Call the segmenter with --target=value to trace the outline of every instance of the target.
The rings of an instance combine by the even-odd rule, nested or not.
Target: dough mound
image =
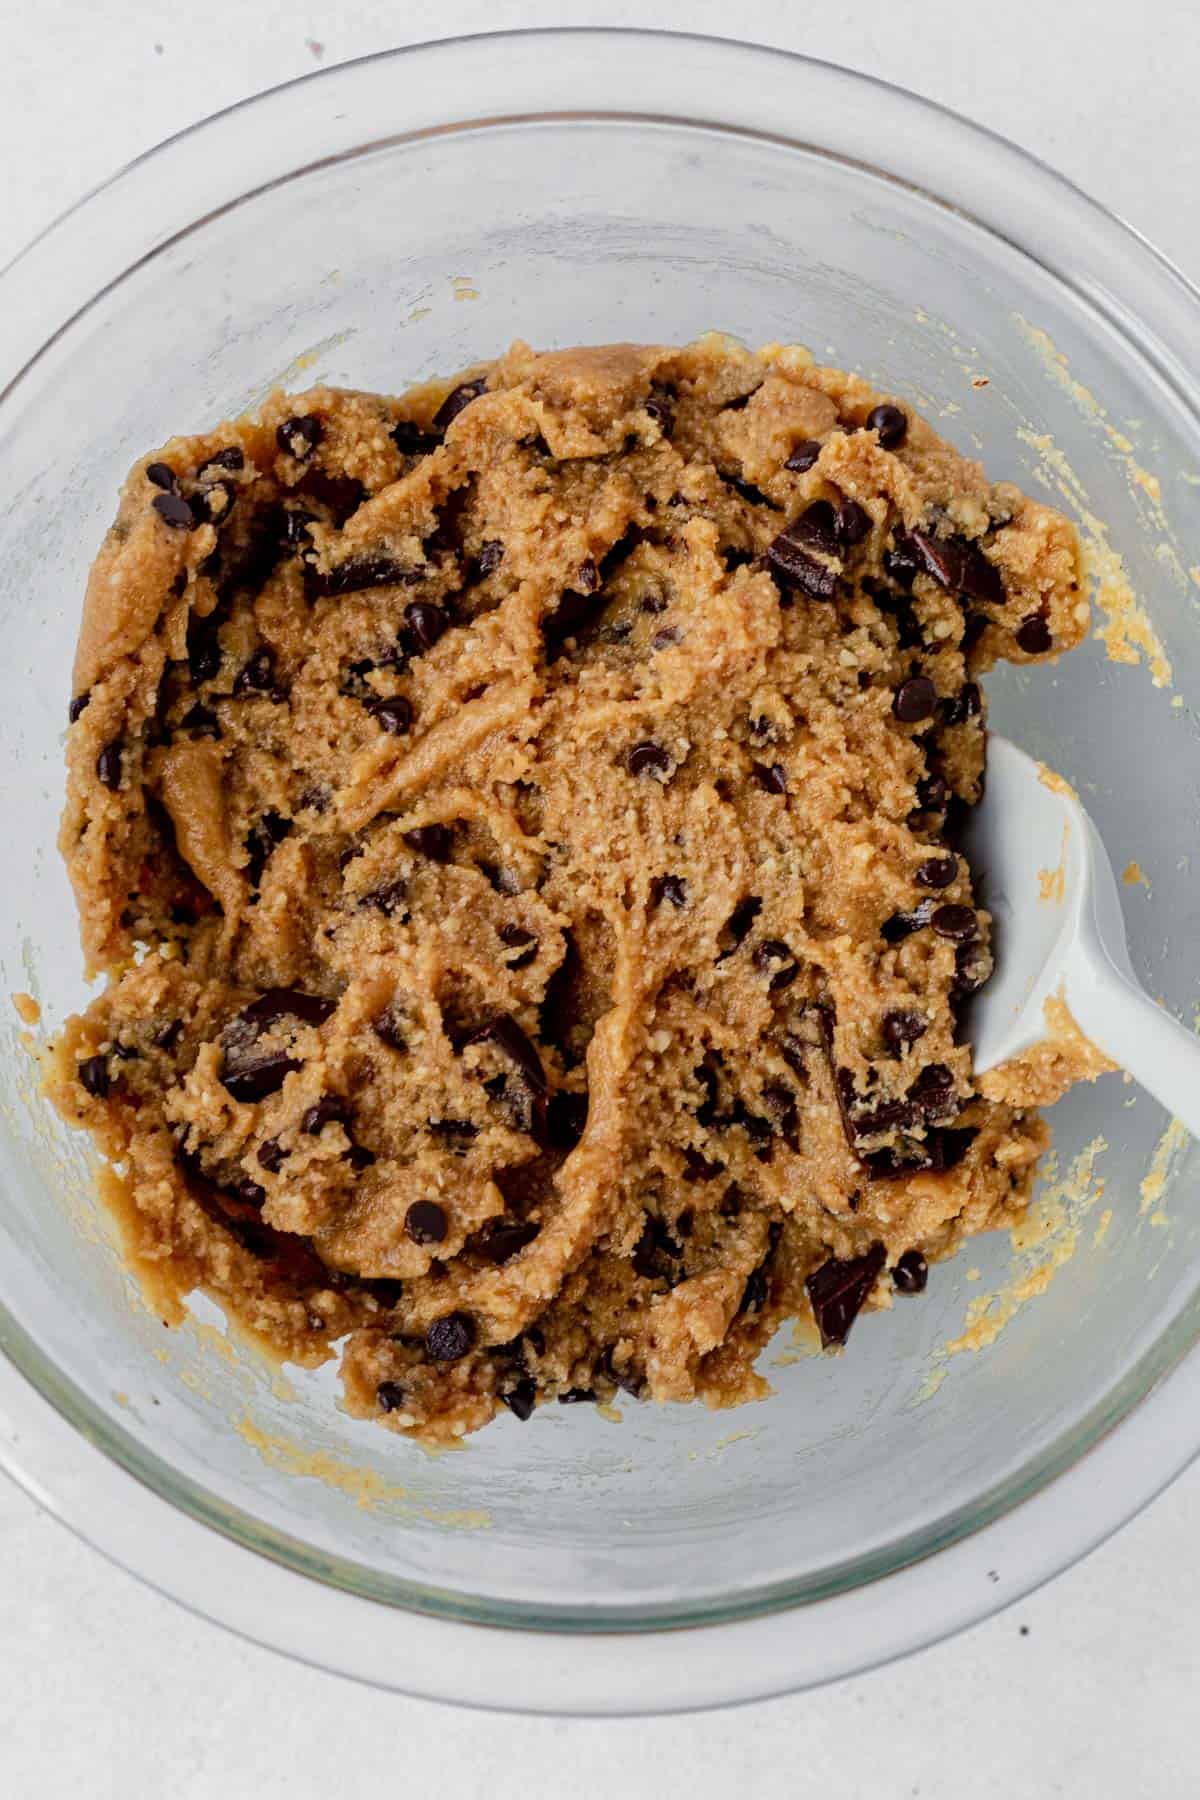
[[[1088,617],[1071,525],[956,453],[907,407],[790,347],[751,353],[715,337],[681,350],[623,345],[540,354],[519,343],[497,362],[396,399],[320,387],[166,448],[134,467],[90,579],[75,671],[63,848],[78,897],[86,959],[107,986],[51,1047],[53,1098],[124,1169],[129,1253],[185,1293],[199,1284],[286,1357],[311,1366],[339,1349],[349,1409],[430,1441],[461,1437],[505,1407],[521,1421],[541,1402],[641,1398],[729,1405],[767,1392],[753,1362],[783,1318],[813,1315],[825,1344],[843,1343],[858,1310],[924,1287],[927,1264],[1023,1209],[1047,1132],[1036,1113],[979,1092],[958,1013],[991,970],[988,914],[976,905],[955,828],[984,790],[985,702],[976,677],[994,661],[1051,658],[1081,639]]]

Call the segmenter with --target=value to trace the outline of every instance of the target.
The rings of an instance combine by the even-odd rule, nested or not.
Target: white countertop
[[[1200,1465],[1115,1539],[1043,1592],[946,1646],[815,1694],[687,1719],[584,1723],[474,1715],[371,1692],[246,1645],[151,1593],[69,1535],[23,1494],[0,1479],[0,1792],[23,1799],[230,1800],[386,1793],[526,1800],[567,1792],[581,1800],[659,1800],[682,1792],[703,1800],[730,1792],[837,1800],[1041,1800],[1052,1795],[1178,1800],[1195,1790],[1199,1762],[1192,1711],[1200,1662]],[[712,0],[613,0],[603,6],[548,0],[297,0],[208,0],[185,8],[168,0],[0,0],[0,164],[6,171],[0,263],[83,191],[160,138],[240,97],[326,64],[399,43],[481,29],[570,22],[678,26],[770,42],[849,64],[906,84],[1002,131],[1076,179],[1200,278],[1200,132],[1196,127],[1200,48],[1192,0],[1159,0],[1151,16],[1105,0],[1010,0],[998,10],[943,0],[744,0],[733,10]]]

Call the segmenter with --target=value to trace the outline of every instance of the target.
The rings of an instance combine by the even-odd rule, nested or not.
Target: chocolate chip
[[[122,745],[119,739],[107,744],[99,753],[95,765],[98,779],[104,786],[114,791],[120,789],[122,778]]]
[[[232,691],[235,697],[258,691],[268,691],[274,688],[274,654],[267,646],[262,646],[253,653],[234,679]]]
[[[328,572],[306,569],[305,574],[306,591],[313,597],[340,597],[350,593],[390,585],[412,585],[421,578],[421,571],[384,554],[366,554],[346,559]]]
[[[684,1151],[683,1179],[688,1182],[706,1182],[716,1178],[724,1172],[725,1165],[718,1161],[710,1161],[693,1148],[687,1147]]]
[[[85,1091],[96,1098],[101,1099],[107,1096],[111,1086],[106,1056],[97,1054],[80,1062],[77,1071],[78,1078]]]
[[[405,1394],[400,1384],[394,1381],[386,1380],[379,1383],[376,1390],[377,1401],[383,1412],[388,1413],[398,1410],[402,1410],[405,1404]]]
[[[404,617],[406,624],[421,651],[427,651],[433,648],[449,627],[450,622],[447,614],[441,607],[431,602],[415,601],[405,606]]]
[[[403,841],[415,852],[435,862],[444,864],[450,861],[453,847],[453,833],[449,826],[439,823],[433,823],[411,829],[403,833]]]
[[[169,1054],[174,1050],[182,1033],[183,1025],[181,1020],[175,1018],[157,1029],[153,1034],[151,1040],[154,1045]]]
[[[950,790],[947,782],[941,775],[934,773],[921,779],[917,785],[917,797],[920,809],[924,811],[940,812],[946,808],[950,795]]]
[[[402,694],[373,700],[366,704],[366,710],[381,728],[393,735],[404,735],[409,731],[413,718],[413,710],[410,702]]]
[[[919,1249],[910,1249],[902,1254],[892,1269],[892,1283],[897,1292],[910,1295],[925,1291],[928,1275],[927,1259]]]
[[[822,446],[818,440],[811,439],[802,441],[795,446],[784,465],[788,470],[798,473],[806,472],[814,466],[819,458]]]
[[[148,465],[145,470],[146,478],[156,487],[167,492],[176,492],[178,487],[178,477],[170,466],[158,460]]]
[[[984,985],[990,972],[991,960],[985,948],[976,942],[960,946],[956,952],[956,974],[953,991],[959,996],[965,996],[976,991]]]
[[[937,696],[933,682],[927,676],[913,676],[901,682],[894,694],[892,708],[895,717],[905,723],[916,723],[931,717],[936,710]]]
[[[598,1397],[595,1390],[588,1388],[574,1387],[558,1394],[557,1399],[559,1404],[595,1403]]]
[[[391,431],[392,440],[402,455],[418,456],[428,454],[440,444],[440,437],[437,433],[426,431],[412,421],[401,420],[394,425]]]
[[[881,1022],[881,1035],[887,1048],[895,1055],[900,1055],[903,1046],[917,1041],[928,1030],[928,1022],[915,1011],[896,1009],[885,1014]]]
[[[786,772],[781,764],[766,765],[756,761],[751,764],[751,775],[758,786],[766,793],[782,796],[787,794],[787,785]]]
[[[372,1021],[372,1029],[381,1042],[398,1053],[405,1054],[408,1048],[407,1040],[404,1034],[405,1017],[400,1008],[393,1003]]]
[[[938,890],[948,886],[955,880],[958,870],[957,858],[952,855],[928,859],[920,864],[915,872],[915,879],[918,885],[926,888]]]
[[[962,944],[968,943],[977,938],[979,929],[977,916],[973,908],[967,905],[951,903],[940,906],[933,914],[930,922],[934,931],[941,937],[955,943]]]
[[[316,515],[302,508],[290,507],[283,510],[280,526],[280,534],[284,547],[292,551],[308,549],[311,544],[310,526],[317,522]]]
[[[589,1102],[588,1094],[561,1088],[549,1097],[546,1115],[546,1135],[549,1147],[569,1152],[574,1149],[582,1138],[586,1125]]]
[[[761,1311],[767,1302],[769,1290],[766,1272],[760,1267],[752,1271],[745,1285],[738,1309],[738,1314],[753,1314]]]
[[[897,527],[893,535],[893,543],[884,553],[882,561],[884,569],[890,579],[906,591],[911,588],[913,581],[921,566],[911,539],[901,528]]]
[[[855,1319],[872,1290],[887,1258],[883,1243],[875,1243],[863,1256],[842,1260],[832,1258],[808,1276],[805,1283],[823,1347],[844,1344]]]
[[[537,1237],[540,1227],[536,1222],[518,1220],[500,1216],[488,1220],[470,1240],[470,1248],[495,1267],[507,1264]]]
[[[444,432],[457,416],[486,391],[486,377],[480,377],[460,384],[448,394],[435,414],[432,423],[434,431]]]
[[[69,724],[75,723],[89,704],[90,698],[90,690],[86,690],[71,699],[68,710],[68,718]]]
[[[188,501],[179,494],[174,492],[157,493],[153,498],[152,506],[167,525],[174,529],[189,530],[195,526],[196,520],[192,507]]]
[[[444,1208],[436,1202],[428,1200],[418,1200],[409,1205],[405,1215],[405,1230],[411,1241],[421,1246],[443,1242],[447,1236],[448,1220]]]
[[[486,578],[495,572],[503,560],[505,551],[504,543],[499,540],[487,540],[481,546],[476,561],[476,565],[479,575]]]
[[[232,445],[223,448],[215,453],[197,472],[197,478],[202,481],[217,471],[239,471],[244,467],[245,459],[243,450],[238,446]]]
[[[208,738],[219,740],[222,735],[220,723],[215,713],[201,703],[197,703],[189,709],[180,722],[180,729],[187,732],[194,738]]]
[[[731,941],[729,947],[718,956],[718,961],[731,954],[744,940],[762,909],[762,899],[756,896],[750,896],[740,902],[734,909],[726,923],[723,935],[728,935]]]
[[[245,843],[248,858],[246,868],[247,878],[252,888],[256,888],[260,885],[263,872],[274,848],[289,836],[293,828],[293,822],[274,812],[269,812],[258,821],[248,834]]]
[[[227,480],[214,481],[194,496],[192,504],[198,518],[214,524],[223,523],[229,516],[238,496],[237,485]]]
[[[287,1158],[287,1153],[277,1139],[265,1140],[257,1152],[257,1160],[262,1168],[271,1173],[278,1173]]]
[[[531,1417],[536,1407],[537,1385],[532,1377],[523,1377],[509,1390],[500,1394],[501,1401],[518,1420],[525,1422]]]
[[[342,1097],[332,1094],[325,1094],[304,1112],[300,1126],[301,1132],[307,1135],[319,1135],[326,1124],[332,1123],[348,1124],[349,1110],[346,1102]]]
[[[666,874],[653,878],[650,888],[650,907],[656,907],[668,900],[677,909],[683,909],[687,903],[687,890],[685,880],[673,874]]]
[[[1034,613],[1025,618],[1020,625],[1016,633],[1016,642],[1022,650],[1031,655],[1039,655],[1051,650],[1053,639],[1048,625],[1043,615]]]
[[[648,775],[657,780],[666,780],[672,771],[673,766],[671,758],[667,751],[654,742],[647,741],[635,745],[626,752],[624,760],[627,771],[634,776]]]
[[[868,414],[866,428],[877,432],[880,446],[886,449],[893,449],[903,442],[908,430],[908,417],[901,408],[891,403],[881,403]]]
[[[775,511],[781,510],[762,490],[755,485],[732,473],[718,469],[717,473],[722,481],[748,503],[752,505],[762,506]]]
[[[430,1120],[428,1128],[433,1136],[446,1144],[454,1154],[464,1154],[468,1143],[478,1136],[479,1128],[470,1121],[453,1119]]]
[[[940,705],[940,713],[943,724],[947,726],[958,726],[982,715],[982,700],[981,691],[975,682],[967,682],[956,696],[944,699]]]
[[[461,1048],[490,1042],[515,1065],[536,1092],[545,1092],[547,1084],[540,1056],[533,1043],[511,1015],[501,1014],[471,1032],[462,1042]]]
[[[857,501],[846,497],[839,506],[836,516],[836,534],[839,541],[845,546],[853,546],[865,540],[872,528],[872,517]]]
[[[364,1145],[352,1142],[345,1156],[353,1170],[360,1172],[373,1164],[377,1160],[375,1154]]]
[[[540,941],[534,935],[518,925],[510,923],[501,926],[498,933],[501,941],[507,946],[521,952],[517,956],[507,959],[505,966],[513,972],[529,966],[537,957]]]
[[[435,1320],[428,1328],[425,1335],[425,1347],[430,1358],[437,1361],[458,1361],[470,1351],[476,1340],[476,1328],[473,1319],[466,1313],[459,1311]]]
[[[799,972],[799,965],[786,943],[781,940],[765,940],[755,952],[753,960],[755,968],[770,974],[769,991],[782,991],[793,983]]]
[[[925,900],[919,903],[917,907],[909,912],[897,912],[884,922],[880,929],[880,934],[888,944],[897,944],[913,933],[929,924],[932,918],[934,909],[932,901]]]
[[[361,904],[390,917],[399,917],[402,924],[408,922],[409,914],[406,908],[407,888],[405,881],[400,877],[390,882],[381,885],[363,895]]]
[[[302,463],[309,460],[324,434],[322,422],[313,415],[297,415],[288,419],[277,428],[276,441],[282,451]]]

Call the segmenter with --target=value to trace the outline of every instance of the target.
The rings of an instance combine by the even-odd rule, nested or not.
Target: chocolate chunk
[[[902,681],[896,690],[893,699],[892,710],[897,719],[905,723],[916,723],[931,717],[936,710],[937,696],[933,682],[927,676],[915,676]]]
[[[896,1009],[886,1013],[881,1022],[881,1035],[886,1046],[894,1055],[899,1056],[904,1046],[917,1041],[928,1030],[928,1022],[915,1011]]]
[[[97,1054],[83,1060],[79,1063],[77,1071],[78,1078],[85,1091],[97,1099],[106,1098],[111,1086],[106,1056]]]
[[[90,698],[90,690],[86,690],[71,699],[68,710],[68,720],[69,724],[75,723],[89,704]]]
[[[405,607],[404,617],[406,624],[421,651],[427,651],[433,648],[449,627],[450,622],[447,613],[439,606],[431,602],[415,601]]]
[[[96,773],[99,780],[104,786],[114,791],[120,789],[122,778],[123,754],[121,740],[113,740],[100,751],[96,760]]]
[[[280,526],[280,536],[284,547],[292,551],[307,550],[311,545],[310,525],[317,522],[316,515],[301,507],[290,507],[283,510]]]
[[[687,1147],[684,1151],[683,1179],[688,1182],[706,1182],[716,1178],[724,1172],[725,1165],[718,1161],[710,1161],[693,1148]]]
[[[349,558],[324,574],[315,570],[305,570],[306,590],[313,597],[340,597],[350,593],[390,585],[410,585],[421,579],[421,571],[384,554],[365,554]]]
[[[546,1114],[546,1135],[549,1147],[569,1152],[575,1148],[584,1134],[588,1112],[588,1094],[561,1088],[549,1097]]]
[[[178,478],[174,470],[168,465],[159,460],[148,465],[145,470],[146,478],[156,487],[168,493],[178,491]]]
[[[978,935],[979,928],[977,916],[973,908],[961,904],[952,903],[939,906],[932,915],[930,922],[933,929],[940,937],[959,944],[972,942]]]
[[[267,646],[261,646],[251,656],[234,679],[232,692],[237,697],[251,692],[271,690],[274,686],[274,654]]]
[[[686,882],[681,878],[672,874],[666,874],[653,878],[650,888],[650,903],[652,907],[660,906],[665,900],[678,910],[687,906],[687,893]]]
[[[405,1402],[404,1390],[398,1382],[385,1380],[379,1383],[376,1390],[377,1401],[383,1412],[388,1413],[403,1409]]]
[[[301,1063],[282,1049],[258,1050],[258,1040],[273,1026],[290,1017],[313,1027],[325,1021],[335,1009],[337,1002],[291,989],[277,988],[267,990],[229,1021],[221,1035],[223,1058],[219,1079],[234,1099],[252,1104],[279,1090],[287,1074],[299,1069]]]
[[[933,1154],[935,1168],[942,1170],[952,1169],[962,1161],[978,1133],[976,1128],[970,1127],[950,1128],[944,1127],[930,1134],[930,1142]]]
[[[806,472],[814,466],[819,458],[822,446],[818,440],[811,439],[802,441],[795,446],[784,465],[788,470],[798,473]]]
[[[787,785],[786,772],[781,764],[767,765],[756,761],[751,764],[751,774],[757,785],[766,793],[782,796],[787,794]]]
[[[880,934],[886,943],[895,944],[929,924],[932,918],[934,909],[933,902],[927,900],[920,902],[916,908],[909,912],[897,912],[884,922],[880,929]]]
[[[602,606],[602,600],[594,595],[585,594],[575,590],[565,590],[561,596],[557,608],[543,618],[542,624],[547,660],[553,662],[559,658],[567,641],[576,638],[584,627],[593,619]]]
[[[848,547],[856,546],[868,537],[872,528],[872,516],[856,501],[847,497],[841,502],[836,515],[836,534],[839,542]]]
[[[902,1254],[892,1269],[892,1282],[896,1291],[908,1295],[920,1293],[926,1288],[928,1274],[927,1259],[919,1249],[910,1249]]]
[[[627,751],[624,760],[627,771],[633,776],[648,775],[657,780],[666,780],[672,771],[672,759],[667,751],[654,742],[646,741],[635,745]]]
[[[505,965],[509,970],[515,971],[525,968],[535,960],[539,949],[539,941],[534,935],[518,925],[511,923],[500,926],[498,934],[501,940],[506,946],[520,951],[517,956],[506,959]]]
[[[479,1133],[479,1128],[469,1120],[446,1119],[430,1120],[428,1127],[430,1134],[445,1144],[454,1154],[464,1154],[466,1147]]]
[[[405,1230],[410,1239],[416,1244],[422,1246],[443,1242],[447,1236],[448,1220],[444,1208],[436,1202],[428,1200],[417,1200],[410,1204],[405,1215]]]
[[[881,403],[868,414],[865,428],[877,432],[880,446],[886,449],[893,449],[903,442],[908,430],[908,417],[901,408],[891,403]]]
[[[288,419],[277,428],[276,440],[280,450],[302,463],[307,462],[324,436],[322,422],[314,415],[297,415]]]
[[[238,496],[237,484],[227,480],[219,480],[212,483],[197,493],[193,498],[192,504],[198,518],[217,525],[227,520]]]
[[[400,453],[407,456],[424,456],[437,448],[441,440],[438,433],[425,430],[411,421],[401,420],[394,425],[391,432],[392,439]]]
[[[799,972],[799,964],[787,944],[781,940],[764,940],[755,952],[753,960],[756,968],[770,975],[769,990],[773,992],[782,991],[793,983]]]
[[[470,1239],[470,1248],[487,1261],[496,1266],[504,1266],[537,1237],[540,1227],[536,1222],[518,1220],[499,1215],[489,1220]]]
[[[511,1015],[503,1014],[496,1017],[474,1030],[463,1040],[461,1048],[490,1042],[513,1063],[536,1092],[545,1092],[547,1084],[540,1056],[530,1039]]]
[[[216,714],[209,708],[200,703],[196,703],[189,709],[180,722],[180,728],[194,738],[208,738],[219,740],[222,735],[220,724]]]
[[[489,540],[482,543],[476,562],[476,567],[480,576],[486,578],[495,572],[503,561],[505,550],[503,542],[499,540]]]
[[[960,577],[961,592],[977,604],[1000,606],[1007,600],[1003,580],[999,571],[976,543],[963,541],[963,565]]]
[[[948,886],[955,880],[958,870],[957,858],[952,855],[928,859],[920,864],[916,870],[914,877],[918,885],[926,888],[938,890]]]
[[[716,471],[721,480],[749,504],[760,506],[776,511],[781,510],[760,488],[738,476],[723,470]]]
[[[353,1141],[345,1155],[352,1169],[359,1173],[377,1161],[375,1154],[365,1146]]]
[[[487,390],[486,377],[482,376],[460,384],[448,394],[435,414],[432,423],[433,429],[438,432],[444,432],[456,417]]]
[[[382,729],[394,735],[404,735],[409,731],[413,718],[413,710],[410,702],[402,694],[389,697],[371,700],[366,706],[368,713]]]
[[[957,592],[961,589],[965,575],[966,560],[964,541],[955,537],[941,538],[920,529],[914,529],[907,536],[907,546],[921,571],[929,575],[944,589],[950,592]]]
[[[559,1404],[595,1403],[598,1397],[596,1391],[590,1388],[574,1387],[558,1394],[557,1399]]]
[[[537,1385],[532,1377],[522,1377],[514,1387],[500,1394],[500,1398],[509,1411],[520,1421],[527,1422],[536,1409]]]
[[[856,1317],[869,1296],[886,1261],[886,1251],[883,1243],[876,1243],[863,1255],[846,1260],[830,1259],[806,1278],[805,1284],[823,1346],[844,1345]]]
[[[908,1096],[928,1119],[956,1110],[956,1102],[954,1096],[954,1078],[950,1069],[944,1064],[934,1063],[924,1067],[908,1091]]]
[[[167,525],[174,529],[191,530],[196,525],[196,518],[191,505],[182,495],[172,491],[157,494],[153,497],[152,506]]]
[[[443,864],[450,862],[453,848],[453,833],[450,827],[440,822],[417,827],[403,833],[403,841],[415,852],[435,862]]]
[[[793,1091],[781,1081],[765,1084],[763,1091],[763,1101],[776,1129],[783,1138],[794,1146],[798,1131],[798,1115],[796,1097]]]
[[[827,501],[814,503],[802,517],[778,535],[767,548],[766,557],[772,572],[787,586],[796,586],[810,598],[824,601],[834,597],[838,572],[814,555],[815,550],[832,556],[836,549],[832,509]],[[826,510],[828,514],[828,528],[824,528]]]
[[[1046,620],[1041,614],[1036,613],[1030,615],[1023,620],[1016,633],[1016,642],[1022,650],[1031,655],[1040,655],[1050,650],[1053,643],[1052,635]]]
[[[319,1135],[327,1123],[340,1123],[344,1126],[348,1124],[350,1114],[347,1102],[341,1097],[334,1094],[325,1094],[304,1112],[299,1130],[306,1135]]]
[[[716,959],[721,962],[742,943],[752,927],[762,908],[763,901],[758,896],[749,896],[737,904],[727,921],[722,935],[727,935],[731,941],[728,946]]]
[[[383,1044],[400,1054],[407,1053],[408,1045],[404,1030],[406,1020],[402,1010],[393,1002],[372,1021],[372,1030]]]
[[[278,1173],[287,1158],[287,1153],[277,1139],[265,1140],[257,1152],[257,1160],[262,1168],[271,1173]]]
[[[945,698],[940,705],[940,713],[943,724],[947,726],[958,726],[982,715],[982,700],[981,691],[975,682],[967,682],[956,696]]]
[[[435,1361],[458,1361],[471,1350],[476,1340],[476,1327],[472,1318],[460,1310],[435,1320],[428,1328],[425,1335],[425,1345],[428,1356]]]

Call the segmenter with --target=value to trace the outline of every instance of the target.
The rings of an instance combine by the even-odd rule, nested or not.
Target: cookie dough
[[[105,990],[51,1047],[52,1097],[125,1170],[131,1253],[186,1291],[200,1285],[291,1360],[312,1365],[339,1350],[348,1409],[428,1440],[456,1439],[506,1409],[522,1421],[541,1403],[639,1398],[730,1405],[765,1393],[754,1359],[783,1318],[812,1312],[825,1344],[841,1344],[859,1310],[923,1288],[928,1263],[1020,1213],[1048,1134],[1036,1113],[976,1084],[958,1015],[991,970],[988,914],[977,905],[955,828],[984,790],[985,700],[977,678],[998,657],[1029,664],[1070,648],[1087,628],[1075,536],[1067,520],[962,458],[905,404],[792,348],[742,349],[715,337],[680,350],[622,345],[540,354],[519,343],[497,362],[396,399],[317,387],[138,462],[90,578],[74,676],[63,849],[78,898],[86,958]]]

